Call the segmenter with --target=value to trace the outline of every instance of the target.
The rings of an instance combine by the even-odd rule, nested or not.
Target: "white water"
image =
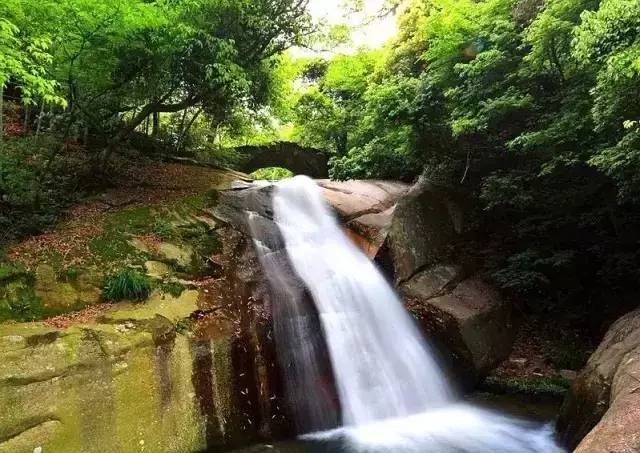
[[[341,406],[344,428],[317,435],[345,438],[352,449],[365,452],[549,452],[561,451],[554,443],[549,429],[534,429],[518,421],[487,411],[456,403],[453,393],[430,349],[393,290],[373,264],[344,234],[313,181],[305,177],[296,177],[278,184],[273,198],[274,218],[284,240],[287,255],[295,271],[310,292],[317,309],[328,348]]]

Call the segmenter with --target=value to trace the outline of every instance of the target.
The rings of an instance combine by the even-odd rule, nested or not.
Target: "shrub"
[[[570,382],[566,379],[560,376],[525,377],[521,378],[515,377],[489,376],[482,385],[483,389],[494,393],[503,394],[522,394],[540,396],[563,397],[570,386]]]
[[[83,153],[67,153],[61,154],[54,151],[62,146],[52,138],[44,137],[38,141],[31,137],[8,140],[0,144],[0,244],[28,235],[38,233],[55,222],[62,210],[81,194],[80,180],[88,174],[88,160]]]
[[[294,176],[293,172],[285,168],[279,167],[265,167],[267,168],[262,168],[255,171],[249,175],[253,178],[257,180],[267,180],[274,181],[289,178]]]
[[[151,279],[140,271],[130,268],[124,268],[107,277],[103,290],[103,298],[108,301],[134,300],[139,301],[146,299],[150,294],[152,287]]]
[[[545,357],[556,369],[580,370],[585,364],[589,356],[589,351],[585,350],[585,347],[577,341],[565,339],[564,341],[559,344],[555,345],[549,350],[545,352]]]

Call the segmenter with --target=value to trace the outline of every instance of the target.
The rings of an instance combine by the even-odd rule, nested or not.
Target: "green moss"
[[[103,298],[109,301],[132,300],[138,301],[146,299],[150,294],[152,287],[151,279],[143,273],[137,270],[129,268],[124,268],[107,277],[103,291]]]
[[[175,231],[171,223],[167,219],[163,218],[157,218],[153,224],[152,230],[154,234],[163,239],[167,240],[172,239],[175,235]]]
[[[522,394],[540,396],[563,397],[571,385],[570,381],[560,376],[536,377],[538,376],[522,378],[495,376],[489,376],[482,385],[482,388],[488,391],[496,393],[518,394]]]
[[[144,207],[125,209],[111,215],[107,222],[106,228],[112,231],[116,230],[123,233],[140,234],[149,231],[149,225],[153,225],[154,213],[151,207],[146,206]]]
[[[7,263],[0,263],[0,284],[4,283],[23,277],[28,277],[28,273],[26,273],[23,267],[15,264],[6,262]]]
[[[178,282],[167,282],[165,283],[161,283],[158,287],[163,293],[167,293],[176,298],[180,297],[183,292],[187,289],[186,286]]]
[[[191,331],[192,331],[194,324],[193,320],[189,318],[185,318],[180,320],[176,323],[176,331],[180,334],[184,335]]]
[[[130,244],[130,240],[133,235],[143,234],[150,231],[151,227],[154,223],[154,211],[149,207],[136,208],[126,209],[113,214],[106,220],[103,234],[92,240],[89,245],[89,249],[98,262],[108,262],[127,261],[137,263],[143,262],[148,256],[137,249]]]
[[[25,279],[21,279],[7,284],[0,288],[0,321],[13,320],[24,322],[33,321],[43,318],[44,310],[42,301],[36,294],[32,284]]]
[[[32,273],[28,272],[21,266],[11,263],[0,263],[0,321],[10,320],[23,321],[32,321],[43,318],[43,304],[41,299],[36,295],[34,287],[35,277]]]
[[[218,203],[219,193],[215,190],[211,190],[204,193],[195,195],[189,196],[175,203],[174,207],[179,209],[180,208],[186,209],[192,212],[197,210],[209,208],[214,206]]]
[[[80,268],[72,265],[72,266],[63,267],[59,269],[56,275],[58,280],[65,283],[73,283],[77,282],[82,272]]]

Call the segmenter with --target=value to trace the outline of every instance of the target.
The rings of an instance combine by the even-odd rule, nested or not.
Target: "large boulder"
[[[332,206],[340,220],[345,225],[347,233],[356,244],[371,258],[375,257],[385,240],[393,218],[396,205],[409,189],[408,185],[396,181],[357,180],[338,182],[319,179],[318,184],[322,189],[327,202]]]
[[[239,417],[233,413],[231,389],[224,384],[230,379],[231,368],[230,342],[222,338],[211,344],[217,366],[212,371],[219,383],[214,393],[219,396],[219,412],[206,415],[198,408],[200,396],[194,385],[197,359],[194,340],[176,333],[174,324],[168,319],[154,313],[145,318],[138,312],[134,319],[62,329],[39,324],[0,326],[0,420],[0,453],[31,453],[35,451],[94,452],[153,451],[197,451],[206,448],[206,416],[214,417],[221,424],[217,442],[224,443],[224,430]]]
[[[398,203],[385,242],[376,258],[392,275],[409,308],[419,320],[429,338],[441,348],[451,368],[466,387],[470,387],[508,357],[515,338],[516,328],[513,319],[511,305],[502,298],[498,291],[474,272],[472,267],[459,258],[465,254],[462,245],[466,231],[465,221],[466,203],[462,197],[450,191],[432,184],[423,176]]]
[[[450,258],[457,242],[464,230],[464,203],[460,196],[432,184],[426,178],[422,177],[398,203],[396,207],[385,245],[386,253],[390,254],[390,259],[393,264],[393,272],[397,283],[404,282],[413,276],[417,271],[442,262]]]
[[[622,453],[640,452],[640,308],[624,316],[612,325],[604,339],[574,382],[563,406],[558,424],[558,428],[565,443],[579,453],[599,453],[603,452]]]
[[[426,333],[444,352],[447,363],[464,387],[471,387],[505,359],[509,354],[515,338],[515,332],[510,305],[503,300],[494,288],[476,276],[466,278],[461,267],[449,265],[437,265],[420,272],[400,286],[400,291],[410,310],[418,320]]]

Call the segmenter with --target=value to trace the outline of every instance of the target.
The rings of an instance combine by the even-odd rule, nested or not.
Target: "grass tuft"
[[[140,271],[130,268],[124,268],[107,277],[103,290],[103,298],[108,301],[114,301],[129,300],[140,301],[146,299],[152,291],[152,283],[151,279]]]

